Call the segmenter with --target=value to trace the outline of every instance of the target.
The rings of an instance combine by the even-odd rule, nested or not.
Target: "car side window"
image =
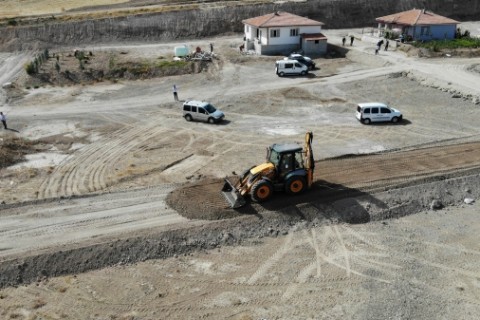
[[[203,108],[199,107],[198,109],[198,113],[205,114],[206,114],[206,112]]]
[[[364,114],[370,114],[370,108],[365,108],[364,110]]]
[[[392,113],[390,112],[392,111],[387,108],[382,107],[381,109],[381,113]]]
[[[375,107],[371,109],[373,111],[371,112],[375,114],[379,113],[379,108],[377,107]]]
[[[191,106],[189,105],[184,105],[184,106],[183,110],[186,111],[191,111]]]
[[[192,112],[197,112],[197,107],[196,106],[192,106],[191,109]]]
[[[286,69],[291,68],[293,68],[293,63],[286,63],[285,66]]]
[[[297,63],[295,63],[295,66],[300,68],[303,66],[301,64]]]

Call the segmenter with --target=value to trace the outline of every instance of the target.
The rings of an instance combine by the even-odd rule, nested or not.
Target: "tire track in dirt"
[[[255,271],[252,275],[247,281],[246,283],[250,285],[255,283],[261,278],[276,264],[291,250],[293,249],[293,235],[289,234],[286,238],[281,248],[280,248]]]
[[[187,221],[173,210],[167,208],[165,201],[167,194],[177,185],[165,185],[160,188],[143,189],[126,193],[107,194],[100,196],[96,196],[94,202],[90,197],[61,201],[53,208],[50,203],[45,204],[17,207],[3,210],[0,219],[0,256],[19,254],[25,251],[40,250],[50,247],[56,246],[60,243],[64,245],[85,241],[94,238],[100,238],[114,234],[120,234],[125,231],[147,229],[153,226],[162,226]]]
[[[383,181],[392,183],[398,181],[403,181],[417,178],[421,176],[426,176],[436,174],[440,174],[457,170],[466,170],[480,167],[480,142],[476,142],[447,146],[425,148],[409,151],[403,151],[391,152],[355,157],[349,157],[333,159],[317,162],[314,177],[315,180],[321,180],[339,184],[353,188],[359,187]],[[462,157],[457,156],[462,153]]]
[[[119,159],[147,141],[151,140],[156,143],[170,138],[165,137],[170,136],[164,133],[172,129],[158,127],[153,123],[136,128],[127,127],[97,142],[83,148],[76,154],[68,158],[58,166],[45,182],[40,186],[39,198],[79,195],[88,192],[92,192],[105,189],[111,182],[108,181],[114,166]],[[153,139],[158,136],[163,136],[165,138]]]
[[[124,128],[114,133],[109,135],[105,138],[101,140],[86,146],[79,151],[77,153],[66,159],[55,169],[46,181],[44,181],[40,187],[38,199],[70,195],[73,191],[69,194],[65,191],[68,189],[74,189],[67,186],[74,185],[78,165],[82,167],[93,161],[96,157],[98,150],[105,151],[105,145],[116,144],[115,140],[111,141],[115,135],[124,136],[128,132],[130,128]],[[76,186],[74,191],[79,193],[81,192]],[[142,129],[136,129],[139,131]]]

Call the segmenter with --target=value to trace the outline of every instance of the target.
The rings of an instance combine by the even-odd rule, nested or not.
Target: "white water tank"
[[[178,46],[175,47],[174,51],[174,55],[177,57],[183,57],[188,55],[189,53],[189,48],[185,43],[184,45]]]

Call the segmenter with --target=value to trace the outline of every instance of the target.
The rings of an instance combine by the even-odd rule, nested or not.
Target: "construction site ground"
[[[201,73],[133,81],[103,82],[92,85],[22,88],[23,67],[33,53],[0,53],[0,83],[14,82],[14,88],[2,88],[2,110],[8,117],[9,130],[0,131],[1,140],[13,135],[42,141],[42,151],[29,155],[27,161],[0,171],[0,319],[464,319],[477,319],[480,312],[479,222],[480,170],[480,58],[459,58],[449,55],[433,59],[411,57],[394,45],[375,56],[375,42],[363,37],[360,30],[325,30],[331,44],[341,46],[341,37],[352,32],[357,36],[353,47],[337,48],[335,57],[316,59],[318,68],[306,77],[276,77],[273,62],[282,58],[239,54],[240,35],[189,41],[189,47],[208,49],[213,42],[217,58]],[[295,198],[281,193],[265,204],[250,203],[239,210],[230,209],[220,193],[224,176],[232,177],[265,160],[266,146],[278,142],[302,142],[306,131],[312,131],[316,168],[313,189]],[[399,124],[362,125],[354,117],[357,102],[381,101],[401,110],[405,119]],[[187,98],[209,101],[226,114],[226,121],[217,125],[183,120],[180,106]],[[88,47],[80,49],[96,52],[122,52],[134,59],[172,55],[173,47],[184,42]],[[173,100],[172,84],[179,88],[180,103]]]

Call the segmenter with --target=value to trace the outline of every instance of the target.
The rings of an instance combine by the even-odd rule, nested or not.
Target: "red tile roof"
[[[409,26],[418,25],[435,25],[454,24],[458,24],[461,22],[435,14],[432,12],[420,9],[415,9],[411,10],[398,13],[377,18],[376,19],[377,22],[389,23],[390,24],[411,25]]]
[[[324,25],[324,23],[310,19],[285,12],[277,12],[269,14],[248,19],[241,21],[244,23],[256,27],[274,27],[297,26],[320,26]]]

